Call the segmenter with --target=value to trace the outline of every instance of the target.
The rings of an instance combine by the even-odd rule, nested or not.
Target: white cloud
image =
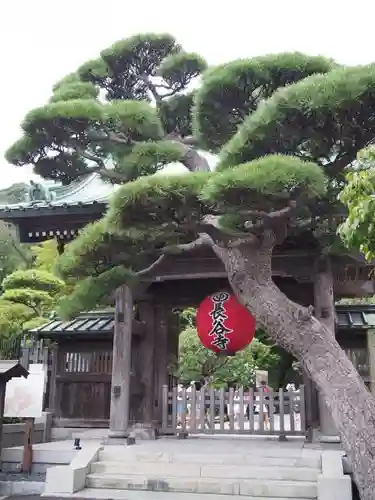
[[[25,114],[32,108],[42,104],[48,99],[53,84],[86,60],[97,56],[99,52],[115,41],[140,32],[155,31],[165,31],[173,33],[186,49],[199,52],[211,63],[217,63],[240,57],[249,57],[275,52],[298,50],[310,54],[323,54],[334,58],[343,64],[365,64],[373,60],[373,20],[375,12],[375,4],[369,0],[357,0],[355,5],[337,0],[306,2],[294,0],[269,0],[265,4],[241,0],[221,4],[211,1],[191,0],[185,4],[169,0],[158,2],[147,0],[132,3],[121,0],[107,0],[96,7],[91,0],[67,0],[57,7],[46,0],[12,0],[3,8],[0,41],[2,49],[2,77],[0,81],[0,93],[3,97],[2,108],[2,124],[0,136],[0,151],[1,157],[12,142],[18,138],[20,131],[19,126]],[[30,177],[30,170],[13,167],[0,158],[0,188]]]

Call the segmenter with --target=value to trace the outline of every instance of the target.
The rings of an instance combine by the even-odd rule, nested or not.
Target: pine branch
[[[147,75],[141,75],[141,79],[145,84],[155,100],[157,106],[160,105],[160,104],[162,100],[162,96],[158,93],[156,85],[152,82],[150,77]]]
[[[119,134],[109,130],[108,135],[105,139],[107,140],[107,139],[113,142],[118,144],[131,145],[132,143],[132,141],[127,137],[123,134]]]
[[[183,155],[179,161],[191,172],[210,172],[211,170],[207,160],[196,150],[192,147],[184,143],[184,139],[180,138],[171,140],[176,143],[181,147]]]
[[[166,259],[166,255],[164,254],[163,253],[160,257],[149,266],[141,270],[136,273],[137,276],[142,276],[152,271],[160,265]]]
[[[295,209],[298,203],[294,200],[290,200],[287,206],[279,210],[270,212],[262,211],[251,210],[249,211],[245,210],[237,212],[241,215],[251,216],[257,218],[263,219],[267,221],[289,217]],[[251,222],[246,222],[245,227],[250,224],[251,226]]]
[[[167,246],[161,249],[161,252],[165,255],[178,255],[186,252],[190,252],[195,250],[198,248],[206,246],[212,247],[213,243],[211,237],[207,234],[201,234],[197,239],[191,242],[184,244],[175,245]]]
[[[120,182],[120,183],[127,182],[128,179],[124,176],[118,173],[113,170],[106,169],[105,163],[103,159],[97,156],[84,151],[80,151],[81,156],[90,161],[97,163],[97,167],[93,167],[89,168],[87,173],[99,173],[101,176],[113,181]]]
[[[196,240],[185,244],[173,245],[164,247],[160,250],[161,254],[151,265],[141,270],[136,273],[137,276],[143,276],[153,271],[159,267],[166,259],[168,255],[178,255],[186,252],[190,252],[196,249],[201,247],[206,246],[212,247],[213,241],[206,235],[204,234],[199,236]]]

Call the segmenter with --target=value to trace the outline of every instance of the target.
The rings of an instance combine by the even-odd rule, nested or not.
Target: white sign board
[[[42,416],[43,402],[47,378],[44,364],[31,364],[28,370],[30,375],[26,379],[22,377],[11,379],[6,385],[4,417],[13,418],[37,418]]]
[[[268,371],[262,370],[255,370],[256,383],[256,387],[258,387],[260,386],[262,381],[266,381],[264,382],[268,383]]]

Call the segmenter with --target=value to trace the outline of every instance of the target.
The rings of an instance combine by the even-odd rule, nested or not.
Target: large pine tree
[[[91,172],[96,172],[109,182],[121,184],[104,218],[86,229],[67,249],[61,261],[62,273],[84,277],[67,306],[71,312],[98,302],[104,294],[125,282],[132,283],[147,265],[155,267],[167,254],[186,251],[202,245],[210,247],[224,265],[234,292],[274,340],[295,356],[314,381],[326,401],[350,458],[363,500],[372,499],[375,488],[374,466],[375,402],[358,374],[327,328],[306,309],[288,299],[272,281],[271,258],[274,245],[283,241],[292,229],[297,233],[317,213],[322,220],[339,206],[335,198],[343,182],[343,170],[375,134],[373,89],[375,84],[375,66],[341,68],[330,60],[293,53],[236,61],[210,69],[199,55],[185,52],[171,35],[148,33],[118,42],[101,53],[99,58],[88,62],[57,84],[49,103],[30,112],[22,124],[24,136],[8,150],[7,159],[16,165],[34,164],[36,173],[65,183]],[[190,175],[153,175],[169,163],[177,161],[185,166]],[[197,148],[219,153],[219,165],[212,173],[206,159]],[[199,85],[190,85],[203,73]]]

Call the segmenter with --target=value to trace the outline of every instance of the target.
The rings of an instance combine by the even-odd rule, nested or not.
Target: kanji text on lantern
[[[221,350],[225,351],[229,342],[228,334],[232,333],[234,331],[225,325],[225,322],[228,318],[225,307],[225,303],[230,299],[230,295],[225,292],[220,292],[211,296],[213,307],[210,313],[210,317],[212,318],[212,327],[208,335],[214,337],[214,338],[211,344]]]

